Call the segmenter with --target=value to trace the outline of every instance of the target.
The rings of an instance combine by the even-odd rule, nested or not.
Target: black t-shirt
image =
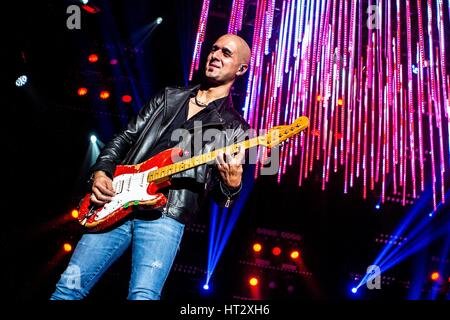
[[[163,151],[174,147],[180,141],[172,141],[171,138],[172,132],[176,129],[183,128],[188,130],[194,126],[194,121],[201,119],[205,113],[211,112],[214,108],[218,108],[224,101],[228,97],[221,98],[210,102],[207,107],[200,111],[188,120],[187,120],[189,108],[189,102],[190,98],[195,96],[197,92],[193,92],[187,100],[185,101],[172,122],[167,129],[161,136],[153,148],[147,151],[146,159],[148,159]],[[158,218],[161,214],[163,210],[162,208],[158,208],[149,210],[145,209],[134,208],[134,214],[143,219],[147,219]],[[161,190],[167,197],[168,190]],[[172,181],[172,186],[174,185],[174,181]]]
[[[204,113],[209,112],[215,108],[218,108],[221,104],[227,97],[220,98],[213,101],[209,103],[207,107],[200,111],[188,120],[187,120],[189,108],[189,102],[190,98],[195,96],[197,92],[193,92],[188,99],[184,102],[183,106],[179,109],[177,115],[173,121],[167,129],[162,135],[152,149],[148,151],[146,159],[148,159],[159,153],[163,151],[171,148],[175,146],[179,141],[172,141],[171,137],[174,130],[179,128],[183,128],[188,130],[194,127],[194,121],[198,120]]]

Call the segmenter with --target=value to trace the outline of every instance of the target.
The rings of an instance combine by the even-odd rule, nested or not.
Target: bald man
[[[155,207],[148,207],[132,203],[133,212],[107,229],[100,232],[86,232],[79,241],[68,265],[57,284],[51,299],[58,300],[83,299],[113,262],[131,245],[132,263],[128,299],[135,300],[160,299],[162,290],[181,242],[185,225],[193,222],[207,195],[222,207],[230,207],[239,195],[242,185],[244,149],[236,154],[220,153],[213,163],[201,164],[171,176],[171,186],[157,191],[165,195],[166,201]],[[201,155],[242,140],[247,136],[248,124],[233,107],[230,91],[234,81],[249,69],[250,49],[245,40],[235,35],[228,34],[222,36],[214,42],[207,59],[202,83],[188,88],[167,87],[150,99],[122,132],[118,134],[105,146],[91,170],[91,206],[101,207],[115,199],[119,192],[112,187],[116,164],[136,165],[154,157],[164,151],[176,147],[187,151],[188,157]],[[142,189],[146,179],[135,179]],[[214,133],[213,139],[207,137],[207,132]],[[130,181],[129,189],[133,192],[133,186]]]

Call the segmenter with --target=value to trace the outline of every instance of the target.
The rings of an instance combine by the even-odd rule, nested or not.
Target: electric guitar
[[[297,134],[309,126],[309,119],[302,115],[290,125],[276,126],[269,130],[267,134],[259,136],[206,153],[183,160],[174,163],[173,159],[184,154],[184,149],[174,148],[163,151],[143,162],[135,165],[120,165],[116,166],[112,184],[116,193],[109,202],[102,206],[96,206],[90,202],[91,193],[87,194],[80,202],[78,219],[79,223],[92,231],[102,230],[122,219],[132,212],[133,207],[139,207],[149,209],[163,207],[168,200],[159,190],[170,186],[171,175],[196,167],[214,160],[220,152],[237,153],[241,148],[248,149],[259,145],[271,148]]]

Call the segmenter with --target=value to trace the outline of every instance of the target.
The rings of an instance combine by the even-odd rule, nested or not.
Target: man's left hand
[[[222,180],[225,184],[227,186],[231,188],[237,188],[241,184],[243,168],[242,165],[245,155],[245,149],[241,147],[239,152],[233,156],[228,152],[222,153],[224,152],[219,153],[216,159],[217,166],[221,176]]]

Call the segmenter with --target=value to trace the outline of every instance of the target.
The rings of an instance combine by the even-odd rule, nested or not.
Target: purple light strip
[[[363,137],[363,157],[362,161],[363,179],[363,198],[366,199],[367,191],[367,142],[368,120],[368,89],[369,85],[367,84],[371,81],[371,77],[369,72],[370,68],[370,63],[371,59],[370,52],[371,52],[370,45],[367,46],[368,53],[366,62],[367,62],[368,75],[365,80],[364,108],[364,114]]]
[[[410,111],[409,116],[409,123],[410,153],[410,158],[412,181],[412,194],[413,198],[417,198],[416,191],[416,166],[415,157],[416,159],[415,150],[416,150],[415,145],[414,115],[415,110],[414,109],[415,103],[413,97],[412,74],[412,58],[411,35],[411,22],[410,1],[406,0],[406,17],[407,25],[406,23],[407,31],[407,58],[408,96],[408,107]]]
[[[393,188],[393,192],[396,196],[398,187],[397,174],[397,167],[402,163],[400,159],[401,152],[401,148],[399,148],[401,141],[399,138],[399,107],[397,89],[397,69],[393,67],[397,64],[396,60],[396,56],[394,53],[393,57],[392,76],[392,87],[391,92],[393,104],[393,135],[392,133],[393,141]],[[395,39],[392,39],[392,50],[395,54],[396,50],[396,43]],[[401,172],[398,180],[402,181],[400,180]]]
[[[408,126],[406,125],[402,125],[403,129],[403,146],[404,148],[402,154],[403,152],[403,171],[402,184],[403,188],[402,199],[402,205],[405,206],[406,204],[406,194],[407,186],[406,181],[407,169],[406,171],[407,165],[407,160],[408,158],[406,144],[407,146],[407,130]],[[402,122],[403,124],[407,123],[408,112],[409,106],[407,103],[407,94],[406,90],[402,90],[402,105],[401,109],[402,113]],[[407,106],[404,109],[403,106]]]
[[[241,1],[239,0],[233,0],[231,8],[230,20],[229,21],[228,29],[227,33],[230,34],[236,34],[236,18],[238,6],[238,3]]]
[[[381,185],[382,183],[381,190],[381,203],[385,203],[386,185],[386,171],[385,169],[389,160],[387,155],[388,151],[386,143],[387,140],[385,135],[383,142],[383,146],[382,155],[383,153],[382,162],[382,168],[383,168],[382,172]],[[383,108],[384,114],[385,112],[383,119],[383,132],[386,134],[388,126],[388,116],[389,108]],[[387,102],[386,99],[387,94],[387,90],[384,90],[384,104],[385,106]],[[382,109],[380,105],[379,104],[379,109]]]
[[[443,0],[438,0],[438,14],[439,18],[438,25],[440,55],[441,74],[443,99],[442,106],[445,112],[445,116],[447,119],[447,126],[448,134],[447,139],[448,145],[448,149],[449,165],[450,163],[450,103],[449,98],[447,92],[446,69],[445,41],[444,32],[443,5]],[[443,179],[444,175],[445,167],[445,160],[442,154],[441,161],[441,185],[442,203],[445,203],[445,184]],[[445,126],[444,125],[444,121],[442,121],[441,127]],[[449,14],[450,12],[450,0],[449,2]],[[450,21],[450,15],[449,18]]]
[[[358,15],[359,26],[358,31],[358,56],[360,57],[358,60],[358,68],[357,66],[358,74],[358,81],[359,85],[358,96],[358,141],[357,146],[356,169],[356,177],[359,177],[360,173],[361,161],[360,163],[361,157],[361,138],[362,132],[361,128],[362,118],[362,108],[363,98],[362,94],[363,86],[363,64],[364,60],[362,52],[362,32],[363,24],[361,23],[362,19],[362,5],[359,6]]]
[[[375,139],[376,141],[375,132],[375,82],[376,78],[375,67],[376,56],[375,45],[375,33],[373,32],[369,35],[370,55],[370,63],[368,64],[369,80],[371,84],[369,87],[371,90],[371,101],[370,105],[371,111],[371,120],[369,125],[371,129],[370,156],[370,190],[374,190],[374,173],[375,155],[374,151],[375,147]]]
[[[297,0],[295,6],[296,12],[295,16],[296,16],[295,20],[296,20],[295,26],[294,47],[296,47],[301,41],[301,35],[303,31],[303,12],[304,12],[303,8],[304,4],[304,0]],[[295,49],[293,54],[294,58],[297,58],[298,53]]]
[[[193,77],[194,69],[198,70],[199,66],[199,62],[201,53],[202,44],[204,40],[206,28],[209,9],[210,0],[204,0],[203,3],[201,12],[200,16],[200,20],[196,37],[196,41],[194,46],[194,50],[193,57],[191,64],[189,76],[189,80],[191,81]]]
[[[245,0],[233,0],[232,6],[232,10],[230,15],[230,19],[228,27],[228,33],[231,34],[235,34],[242,29],[243,12],[244,10]]]
[[[288,0],[289,2],[289,8],[287,11],[288,13],[290,8],[290,14],[286,15],[289,21],[288,34],[288,38],[286,54],[285,65],[285,73],[289,72],[290,65],[289,65],[291,53],[292,36],[294,33],[294,37],[295,35],[293,29],[293,21],[295,17],[295,0]]]
[[[427,96],[428,114],[429,134],[430,140],[429,138],[430,144],[430,151],[429,151],[431,159],[432,179],[433,201],[433,210],[436,211],[437,206],[436,201],[437,203],[436,196],[436,179],[435,166],[434,143],[434,139],[432,119],[432,113],[433,115],[432,106],[432,99],[431,94],[428,94]],[[427,87],[430,88],[430,68],[427,68]]]
[[[334,105],[336,113],[335,116],[335,127],[333,136],[334,138],[334,172],[337,172],[338,164],[338,149],[339,143],[338,139],[340,119],[339,114],[342,108],[337,102],[340,91],[341,79],[340,75],[341,73],[341,55],[343,23],[343,3],[341,2],[339,5],[339,7],[337,33],[336,62],[336,85],[333,91],[335,93],[334,97],[335,101]],[[328,182],[328,175],[327,180]]]
[[[431,96],[429,98],[429,102],[430,106],[434,106],[434,111],[436,123],[436,126],[439,127],[440,119],[440,113],[436,89],[434,68],[435,66],[433,50],[434,47],[433,44],[432,10],[431,1],[429,0],[427,2],[428,26],[428,38],[429,46],[428,50],[429,54],[429,75],[430,81],[427,83],[431,84]],[[435,166],[433,165],[433,201],[434,210],[436,210],[437,204],[436,188],[436,184],[437,180],[435,174]],[[435,151],[434,148],[432,150],[433,156],[435,156]],[[437,159],[434,157],[433,161],[433,162]]]
[[[374,165],[375,169],[375,176],[374,178],[377,183],[379,180],[380,169],[384,176],[389,170],[389,167],[384,165],[380,168],[380,163],[381,159],[380,155],[383,147],[386,140],[386,131],[384,125],[387,117],[384,111],[386,108],[383,103],[384,93],[383,79],[385,76],[383,73],[383,64],[382,57],[384,56],[383,47],[382,34],[382,30],[388,31],[386,25],[382,28],[378,28],[376,31],[376,51],[377,73],[377,77],[378,83],[377,87],[378,91],[377,90],[378,101],[377,105],[378,113],[378,136],[375,161]],[[384,190],[382,187],[382,204],[384,200]],[[379,10],[382,12],[383,5],[381,1]],[[385,163],[389,163],[388,159],[384,159]],[[375,122],[371,125],[375,127]],[[384,139],[381,138],[384,136]],[[386,156],[388,157],[388,153]]]
[[[439,58],[436,65],[436,81],[437,83],[436,87],[437,91],[436,93],[438,99],[435,105],[438,109],[438,120],[437,118],[438,123],[439,141],[440,164],[440,168],[441,202],[444,203],[445,201],[445,192],[444,188],[445,182],[444,183],[445,167],[444,155],[443,140],[443,128],[444,124],[440,106],[443,105],[441,101],[440,85],[439,68]],[[436,46],[436,56],[439,56],[438,52],[438,48]]]
[[[236,23],[237,31],[239,31],[242,29],[243,17],[244,10],[245,4],[245,0],[240,0],[238,5]]]
[[[443,6],[443,0],[438,0],[437,7],[439,20],[438,21],[439,46],[440,50],[440,59],[441,73],[442,85],[443,101],[443,105],[445,112],[445,116],[450,119],[450,104],[448,98],[447,92],[446,71],[446,66],[445,43],[444,29]],[[449,2],[449,10],[450,8],[450,0]],[[449,145],[449,152],[450,150],[450,144]],[[448,142],[450,143],[450,138]],[[450,130],[449,135],[450,137]],[[450,16],[449,19],[450,21]]]
[[[266,15],[267,19],[266,30],[266,40],[264,46],[264,51],[265,55],[268,55],[270,51],[269,50],[269,40],[271,39],[272,35],[273,22],[274,16],[275,4],[275,0],[269,0]]]
[[[424,102],[423,91],[423,69],[420,53],[419,55],[420,49],[419,49],[420,45],[418,42],[417,47],[417,64],[419,69],[418,74],[417,84],[418,90],[418,110],[417,115],[418,113],[419,137],[419,153],[420,175],[420,185],[421,191],[424,191],[424,179],[425,181],[424,172],[424,155],[423,132],[423,118],[422,118]]]
[[[208,21],[209,4],[210,0],[203,0],[202,10],[200,14],[200,21],[198,25],[197,34],[194,47],[194,53],[192,57],[191,67],[189,73],[189,81],[191,81],[194,74],[194,69],[198,70],[200,60],[200,56],[202,49],[202,45],[205,38],[206,24]]]

